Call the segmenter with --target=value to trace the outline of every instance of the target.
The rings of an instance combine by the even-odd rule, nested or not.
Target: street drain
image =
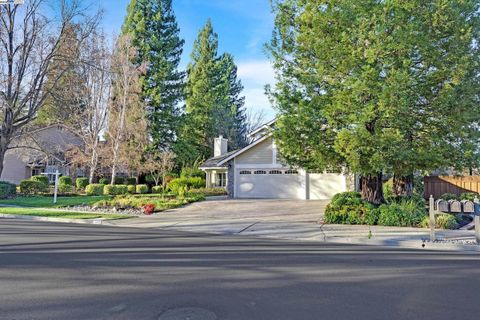
[[[160,316],[158,320],[215,320],[217,319],[216,315],[212,312],[208,310],[200,308],[190,308],[177,308],[168,310],[162,314]]]

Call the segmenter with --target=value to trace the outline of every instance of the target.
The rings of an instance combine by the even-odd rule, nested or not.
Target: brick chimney
[[[214,157],[217,157],[227,153],[228,147],[228,140],[223,138],[223,137],[221,134],[219,137],[214,139]]]

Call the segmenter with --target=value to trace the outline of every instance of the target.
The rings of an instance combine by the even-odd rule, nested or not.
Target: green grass
[[[40,208],[59,208],[72,206],[85,205],[91,205],[99,201],[104,200],[111,199],[111,196],[76,196],[66,197],[58,196],[56,205],[53,202],[53,196],[39,196],[25,197],[21,196],[14,199],[4,200],[0,200],[0,205],[13,205],[25,207]]]
[[[86,213],[70,211],[61,211],[30,208],[1,207],[0,210],[0,214],[11,214],[32,216],[47,217],[61,218],[76,219],[94,219],[98,218],[113,219],[120,219],[131,218],[126,215],[94,213]]]

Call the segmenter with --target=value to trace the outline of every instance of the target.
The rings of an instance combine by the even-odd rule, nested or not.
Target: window
[[[219,187],[224,187],[226,186],[227,174],[225,173],[217,173],[217,181],[216,185]]]
[[[262,170],[258,170],[253,173],[256,174],[263,175],[267,173],[266,171]]]
[[[273,170],[269,171],[269,174],[282,174],[282,171],[278,170]]]
[[[298,171],[296,170],[288,170],[284,173],[286,174],[290,174],[293,175],[294,174],[298,174]]]
[[[253,173],[250,171],[242,170],[244,171],[240,171],[241,176],[242,175],[246,175],[251,174]]]

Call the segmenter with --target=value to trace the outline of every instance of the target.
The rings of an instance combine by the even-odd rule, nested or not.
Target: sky
[[[264,44],[269,41],[273,27],[274,15],[270,12],[270,0],[173,0],[174,9],[180,29],[181,36],[185,41],[184,51],[180,68],[184,69],[188,63],[193,44],[200,30],[209,18],[212,20],[213,27],[219,38],[219,53],[228,52],[234,56],[238,69],[238,75],[244,86],[243,94],[246,99],[246,107],[248,111],[259,112],[263,110],[266,121],[274,118],[275,112],[264,93],[264,85],[274,83],[274,73],[264,49]],[[126,14],[126,9],[130,0],[98,0],[98,4],[104,11],[103,27],[107,33],[118,34]]]

